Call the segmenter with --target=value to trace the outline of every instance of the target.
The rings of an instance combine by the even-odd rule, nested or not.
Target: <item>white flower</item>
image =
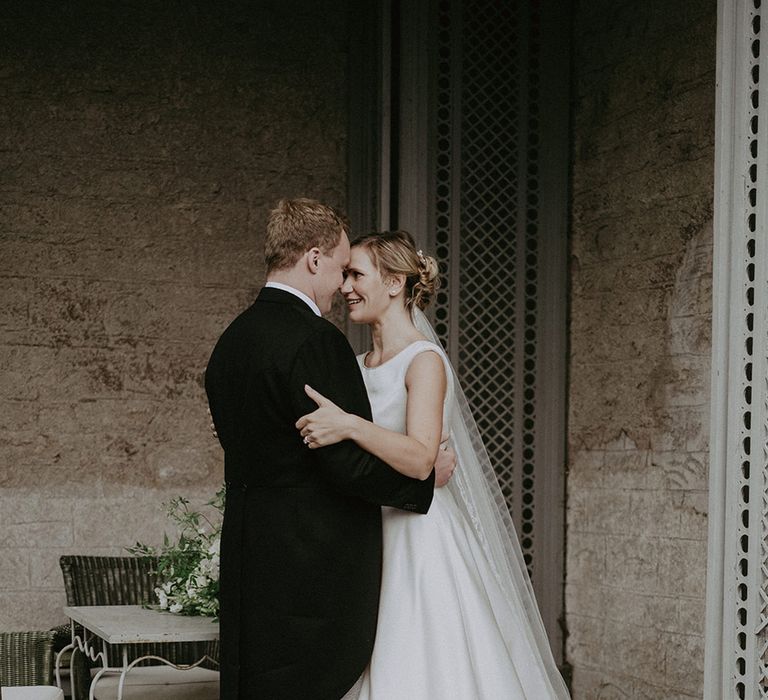
[[[157,556],[159,579],[155,594],[162,609],[177,613],[217,615],[219,611],[218,598],[218,586],[220,567],[220,551],[221,519],[210,520],[207,514],[189,508],[189,502],[180,496],[165,504],[167,513],[177,527],[178,536],[174,541],[165,536],[162,548],[157,549],[138,543],[128,550],[139,556]],[[224,490],[220,489],[208,504],[223,514],[224,502]],[[205,520],[205,526],[200,525],[201,520]]]
[[[211,572],[213,568],[213,564],[212,560],[207,558],[203,558],[199,563],[194,573],[195,576],[199,576],[210,577]]]
[[[154,591],[157,596],[159,600],[159,604],[161,609],[166,609],[168,606],[168,598],[165,591],[161,588],[155,588]]]

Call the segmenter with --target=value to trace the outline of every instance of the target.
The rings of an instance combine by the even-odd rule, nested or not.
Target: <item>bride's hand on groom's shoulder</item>
[[[354,417],[342,410],[329,399],[309,386],[305,385],[305,392],[318,406],[317,410],[300,418],[295,425],[308,448],[313,449],[337,443],[352,437],[352,422]]]

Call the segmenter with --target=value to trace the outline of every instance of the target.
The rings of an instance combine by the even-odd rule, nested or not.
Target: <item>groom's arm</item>
[[[316,406],[303,390],[306,383],[312,386],[344,410],[370,420],[371,416],[370,405],[355,356],[345,337],[331,324],[324,325],[307,339],[297,354],[288,379],[291,405],[296,414],[296,419],[314,410]],[[312,451],[313,457],[326,476],[346,492],[374,503],[421,513],[427,513],[432,500],[434,483],[434,471],[423,481],[403,476],[373,455],[363,450],[351,441],[345,441]]]

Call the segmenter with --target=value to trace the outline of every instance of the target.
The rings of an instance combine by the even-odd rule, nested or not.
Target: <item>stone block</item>
[[[704,637],[700,634],[683,633],[665,633],[662,640],[665,656],[665,678],[670,687],[688,691],[697,688],[701,688],[704,675]]]
[[[33,591],[61,591],[63,587],[63,578],[59,563],[59,557],[65,554],[80,554],[84,552],[73,552],[68,548],[44,548],[29,551],[29,566],[30,576],[29,589]]]
[[[620,288],[635,293],[650,289],[669,290],[679,265],[680,255],[678,251],[664,254],[645,259],[623,261]]]
[[[573,311],[578,314],[579,322],[584,327],[597,329],[634,327],[635,332],[644,325],[666,320],[668,315],[668,290],[655,288],[646,290],[641,294],[628,292],[618,293],[615,290],[588,302],[583,298],[574,302],[575,307]]]
[[[708,451],[710,426],[709,417],[709,407],[680,406],[682,407],[669,407],[655,412],[654,417],[657,428],[651,436],[651,449],[655,452],[666,452],[675,451],[685,453],[700,453]]]
[[[567,501],[567,505],[566,518],[569,537],[578,533],[590,533],[590,525],[588,509],[590,490],[583,489],[572,486],[573,490],[570,495]]]
[[[600,534],[574,533],[569,539],[569,545],[567,549],[566,564],[567,586],[571,583],[593,585],[606,580],[607,562],[606,537]]]
[[[629,629],[636,627],[646,627],[651,623],[655,628],[662,629],[668,624],[673,625],[677,619],[677,599],[672,596],[662,596],[651,594],[644,590],[635,591],[612,585],[606,592],[604,600],[604,614],[608,620],[624,625]]]
[[[626,490],[595,489],[586,492],[586,504],[588,520],[588,527],[590,532],[601,532],[608,535],[631,534],[636,531],[633,525],[633,507],[632,503],[633,493]]]
[[[607,579],[580,582],[568,582],[565,593],[565,606],[569,613],[622,623],[630,627],[637,625],[646,626],[649,620],[664,619],[676,619],[677,599],[670,597],[661,597],[641,592],[626,590]]]
[[[599,487],[601,483],[605,454],[604,450],[583,449],[575,448],[570,451],[568,470],[568,484],[570,493],[568,507],[572,507],[571,501],[573,497],[581,493],[581,490]]]
[[[605,621],[600,618],[594,618],[573,613],[569,615],[568,629],[569,633],[566,643],[566,656],[575,667],[596,668],[601,668],[606,651],[605,646],[601,640],[605,640]]]
[[[17,401],[0,397],[0,444],[11,444],[17,440],[26,440],[31,439],[35,431],[34,427],[39,419],[39,407],[35,402],[23,401]],[[0,462],[0,471],[10,467],[9,463]]]
[[[710,397],[710,363],[709,358],[699,356],[687,355],[679,356],[670,357],[665,364],[665,371],[659,375],[659,383],[654,389],[656,401],[661,405],[670,407],[683,406],[708,406]]]
[[[163,511],[162,502],[168,499],[167,495],[147,493],[143,500],[135,499],[103,500],[99,501],[87,500],[76,501],[74,505],[74,546],[80,548],[122,548],[133,545],[138,541],[155,546],[162,542],[164,532],[168,532],[169,536],[173,534],[173,528]]]
[[[571,613],[587,617],[602,619],[606,618],[607,602],[614,593],[614,589],[600,580],[568,581],[565,591],[565,607]]]
[[[574,364],[571,368],[571,395],[569,410],[570,442],[582,442],[588,447],[597,448],[614,439],[622,433],[631,436],[637,447],[644,450],[648,447],[649,435],[655,416],[649,402],[650,389],[655,363],[646,359],[604,365]]]
[[[700,452],[684,452],[672,450],[673,451],[654,451],[651,455],[651,462],[661,470],[663,474],[665,489],[689,491],[706,490],[708,483],[708,454]]]
[[[62,611],[66,602],[63,589],[59,591],[30,591],[12,592],[0,591],[0,630],[7,631],[20,631],[45,630],[57,625],[64,624],[67,620]]]
[[[712,329],[711,313],[697,316],[679,317],[673,317],[669,319],[669,351],[672,356],[683,355],[701,356],[709,361],[711,353],[712,341],[711,337]]]
[[[707,518],[709,505],[709,495],[707,491],[690,491],[684,493],[682,499],[679,510],[680,514],[680,521],[679,536],[685,539],[706,540],[708,524]]]
[[[655,679],[647,681],[634,679],[631,685],[631,697],[640,700],[701,700],[702,696],[701,690],[697,691],[693,689],[676,689],[672,688],[667,684],[664,676],[659,675]]]
[[[703,599],[705,592],[707,543],[705,537],[699,540],[679,539],[661,539],[658,543],[658,591],[663,593]]]
[[[640,532],[632,535],[618,536],[610,536],[606,538],[606,580],[615,586],[628,591],[658,592],[660,575],[659,568],[659,542],[658,538],[648,536]]]
[[[165,446],[161,445],[151,453],[152,470],[156,476],[157,485],[167,484],[176,485],[180,488],[190,485],[209,482],[209,468],[199,448],[184,445],[182,440]]]
[[[70,501],[66,499],[37,496],[27,497],[23,496],[9,497],[0,497],[0,520],[4,533],[0,549],[9,548],[34,549],[39,548],[69,546],[73,541],[73,515]]]
[[[619,282],[619,276],[621,269],[621,261],[611,261],[602,265],[584,264],[576,257],[574,263],[575,273],[571,292],[574,299],[579,301],[599,298],[607,293],[614,292]]]
[[[0,494],[0,523],[5,527],[33,522],[49,523],[54,524],[71,520],[72,512],[72,501],[67,498],[48,498],[41,495],[27,495],[16,493]]]
[[[650,536],[667,537],[680,535],[681,512],[684,495],[678,492],[650,491],[636,491],[631,493],[631,510],[630,527],[633,532]]]
[[[711,313],[712,297],[712,281],[711,274],[693,278],[687,285],[678,287],[672,306],[672,311],[675,317],[686,316],[693,316],[707,312]],[[711,266],[711,252],[705,251],[699,253],[702,258],[709,256],[708,260]]]
[[[675,617],[676,622],[674,630],[668,630],[689,634],[704,639],[704,632],[706,612],[706,607],[705,600],[700,598],[692,598],[678,597],[676,602],[677,604],[677,613]]]
[[[625,451],[615,450],[617,451],[607,450],[605,454],[605,462],[601,481],[603,489],[614,490],[631,490],[652,488],[654,468],[650,460],[650,453],[646,450],[634,450],[630,449]]]
[[[607,669],[595,670],[584,667],[579,667],[574,670],[572,688],[572,697],[587,700],[627,700],[633,697],[628,679],[612,672]]]
[[[30,577],[29,550],[25,549],[2,547],[0,550],[0,591],[19,590],[24,590],[30,586]]]
[[[40,386],[37,378],[43,375],[55,360],[55,354],[51,348],[39,346],[29,347],[0,345],[0,370],[3,374],[3,381],[0,387],[0,398],[13,401],[36,401],[40,395]]]
[[[632,678],[655,680],[663,673],[665,657],[662,633],[652,627],[644,626],[630,626],[621,621],[607,620],[605,626],[605,648],[603,657],[605,665],[615,673],[620,673]]]
[[[586,700],[595,700],[603,683],[603,678],[604,674],[599,670],[593,670],[585,666],[580,666],[573,669],[573,674],[570,691],[571,690],[572,697],[584,698]],[[625,696],[618,695],[610,700],[624,700]]]
[[[577,363],[620,363],[625,361],[648,360],[656,357],[659,361],[665,355],[664,339],[665,321],[655,321],[621,326],[621,332],[611,333],[600,332],[600,326],[588,327],[584,321],[574,321],[573,329],[577,332],[578,343],[571,350],[571,361]]]
[[[607,451],[624,453],[623,452],[633,451],[638,449],[638,443],[623,429],[619,431],[617,436],[606,442],[604,446]]]

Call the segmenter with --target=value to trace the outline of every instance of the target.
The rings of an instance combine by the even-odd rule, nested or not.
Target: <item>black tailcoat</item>
[[[299,417],[317,408],[303,390],[308,383],[345,410],[370,419],[370,406],[354,354],[342,333],[333,324],[315,315],[301,299],[280,289],[264,288],[253,305],[234,320],[218,341],[207,367],[205,382],[213,419],[225,454],[226,503],[221,548],[221,700],[338,700],[354,683],[369,661],[374,641],[381,572],[381,504],[424,513],[431,503],[434,476],[423,482],[404,477],[350,441],[309,451],[294,425]]]

